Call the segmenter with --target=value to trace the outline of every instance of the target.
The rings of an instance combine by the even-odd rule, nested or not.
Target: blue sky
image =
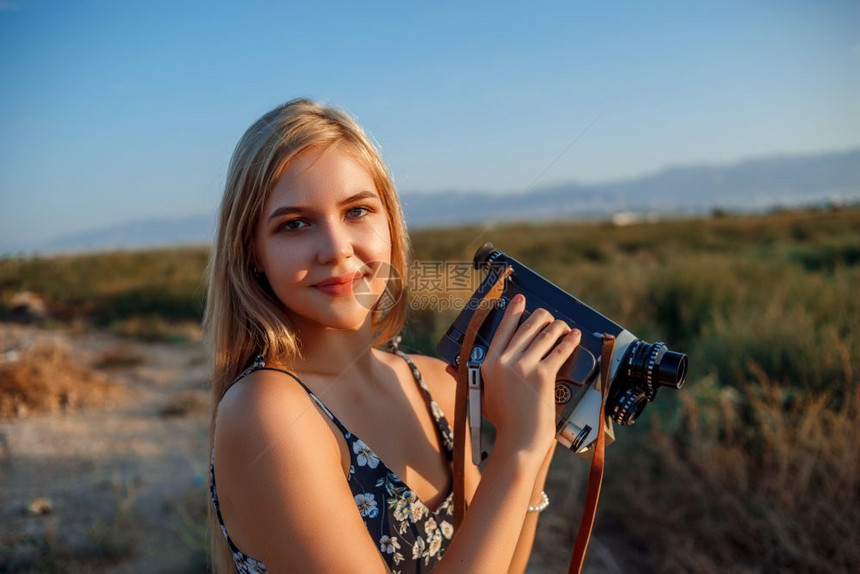
[[[725,164],[749,157],[832,151],[860,146],[860,3],[845,1],[598,2],[434,4],[326,2],[320,5],[252,2],[153,2],[0,0],[0,251],[60,234],[153,217],[181,216],[214,211],[219,202],[228,158],[243,129],[274,105],[297,96],[308,96],[347,108],[378,141],[402,194],[455,189],[507,192],[571,180],[590,182],[627,179],[673,165],[698,163]]]

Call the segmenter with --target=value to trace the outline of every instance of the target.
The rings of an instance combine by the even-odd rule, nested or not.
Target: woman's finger
[[[495,356],[501,353],[507,346],[517,329],[517,327],[525,309],[525,297],[521,294],[517,294],[509,302],[502,319],[496,329],[486,355]]]
[[[556,345],[559,341],[559,339],[571,330],[567,323],[562,320],[554,320],[536,333],[522,353],[523,359],[536,363],[545,357]]]
[[[554,321],[553,317],[546,309],[538,308],[521,324],[512,337],[506,348],[508,352],[516,356],[523,354],[543,329]]]
[[[560,370],[562,366],[571,356],[581,342],[581,332],[577,329],[573,329],[559,340],[557,345],[541,360],[551,370],[556,373]]]

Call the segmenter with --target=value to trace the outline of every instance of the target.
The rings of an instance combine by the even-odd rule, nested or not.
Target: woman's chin
[[[360,331],[364,328],[370,326],[371,318],[371,312],[362,308],[354,312],[346,313],[335,313],[310,317],[308,316],[301,316],[291,313],[291,317],[294,324],[301,330],[329,330]]]

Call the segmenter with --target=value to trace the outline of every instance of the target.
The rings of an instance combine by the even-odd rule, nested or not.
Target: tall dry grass
[[[613,462],[609,473],[607,514],[620,521],[635,541],[647,548],[651,567],[657,572],[856,572],[860,566],[860,547],[856,543],[857,526],[860,522],[860,425],[860,393],[855,383],[842,384],[842,393],[794,390],[771,380],[757,366],[751,366],[755,379],[741,388],[717,385],[713,379],[706,379],[679,395],[681,404],[675,425],[652,419],[649,433],[636,443],[609,455]]]

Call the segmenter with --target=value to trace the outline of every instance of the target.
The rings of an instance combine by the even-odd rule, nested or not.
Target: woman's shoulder
[[[302,436],[301,441],[321,442],[330,433],[322,432],[328,426],[314,407],[309,394],[296,379],[283,372],[269,369],[261,369],[244,376],[229,388],[218,405],[215,416],[215,444],[234,453],[248,452],[275,439],[288,442]],[[284,432],[288,428],[293,428],[298,432]]]
[[[275,409],[278,413],[284,414],[283,408],[299,408],[299,403],[309,402],[310,398],[308,394],[298,381],[286,373],[272,369],[259,369],[241,377],[228,388],[217,407],[216,420],[246,419],[254,415],[263,415]]]

